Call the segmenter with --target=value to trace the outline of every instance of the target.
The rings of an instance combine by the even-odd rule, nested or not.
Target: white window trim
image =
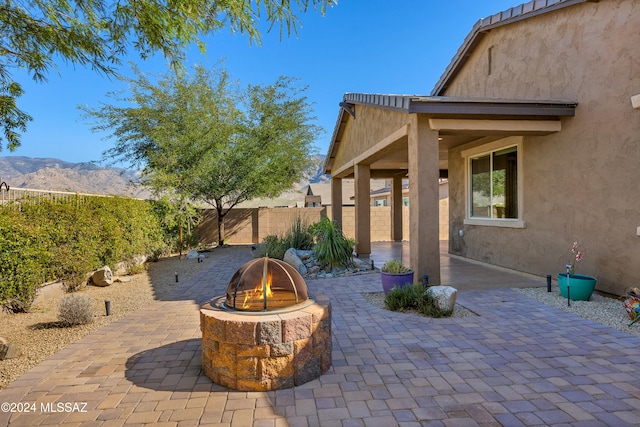
[[[465,192],[465,218],[463,222],[466,225],[473,225],[493,227],[514,228],[525,228],[524,213],[524,207],[523,164],[523,142],[524,138],[520,136],[512,136],[462,151],[461,154],[464,160]],[[518,154],[517,166],[518,170],[518,218],[471,218],[471,209],[470,181],[469,164],[470,158],[507,148],[516,145]]]

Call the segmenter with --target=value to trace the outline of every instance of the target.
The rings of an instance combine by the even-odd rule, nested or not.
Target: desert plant
[[[269,235],[264,238],[263,242],[258,251],[258,255],[262,257],[267,255],[271,258],[283,259],[286,251],[291,248],[307,250],[312,248],[314,243],[314,238],[310,231],[308,226],[304,223],[300,217],[298,216],[291,226],[283,236]]]
[[[345,266],[352,264],[353,260],[353,248],[355,241],[346,237],[343,233],[339,223],[331,220],[325,216],[318,222],[310,226],[309,230],[315,238],[315,245],[313,249],[319,262],[330,267]]]
[[[68,295],[62,298],[59,304],[59,311],[58,315],[60,323],[64,326],[72,326],[85,324],[90,322],[93,317],[93,301],[86,295],[76,293]]]
[[[274,235],[269,235],[264,238],[262,243],[259,247],[258,252],[259,257],[269,256],[271,258],[283,259],[285,253],[288,248],[286,244],[283,239],[278,236]]]
[[[416,311],[425,316],[434,317],[447,317],[451,316],[452,312],[438,309],[435,305],[434,300],[421,283],[408,285],[403,287],[396,287],[391,290],[384,300],[386,306],[389,310],[396,311]]]
[[[314,243],[313,235],[309,231],[309,226],[298,216],[283,238],[288,247],[304,250],[312,249]]]
[[[411,271],[411,269],[403,265],[401,261],[396,259],[392,259],[385,262],[382,267],[380,271],[387,273],[398,274],[407,273]]]

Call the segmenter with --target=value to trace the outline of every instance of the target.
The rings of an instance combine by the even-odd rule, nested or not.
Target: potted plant
[[[584,254],[579,248],[579,242],[575,241],[571,249],[571,260],[566,264],[567,272],[558,274],[558,282],[560,293],[564,297],[574,301],[588,301],[590,298],[595,288],[597,279],[591,276],[576,273],[577,266],[582,261]]]
[[[381,278],[384,292],[386,296],[394,287],[402,287],[408,284],[413,284],[414,272],[409,268],[403,265],[400,260],[393,259],[386,262],[381,269]]]

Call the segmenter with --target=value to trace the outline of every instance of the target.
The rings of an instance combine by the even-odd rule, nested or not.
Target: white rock
[[[434,302],[436,307],[440,310],[447,311],[453,311],[455,307],[455,304],[457,296],[457,291],[455,288],[448,286],[430,286],[426,292],[434,298]]]
[[[194,249],[192,249],[187,253],[186,258],[189,259],[194,259],[198,257],[198,251]]]

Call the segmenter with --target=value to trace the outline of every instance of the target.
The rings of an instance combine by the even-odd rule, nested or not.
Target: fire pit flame
[[[267,272],[267,262],[265,262],[265,272],[262,283],[258,285],[254,288],[252,292],[246,292],[242,307],[244,310],[251,308],[250,300],[260,300],[265,301],[264,309],[266,310],[266,298],[273,298],[272,283],[272,279],[273,275]]]
[[[225,306],[232,310],[260,312],[278,310],[306,302],[310,299],[305,281],[294,267],[280,260],[264,257],[250,261],[242,266],[235,274],[228,285]]]

